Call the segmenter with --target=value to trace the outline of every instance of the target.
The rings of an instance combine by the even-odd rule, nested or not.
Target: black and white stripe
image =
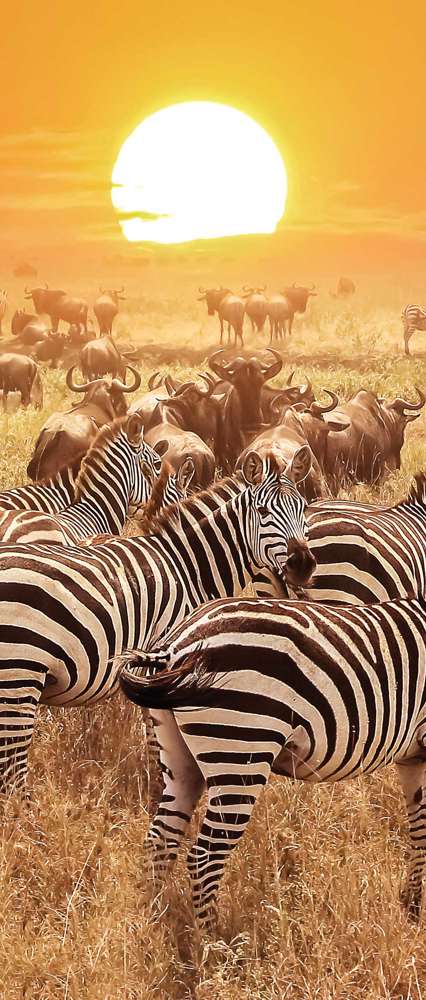
[[[55,542],[59,544],[76,544],[82,539],[100,533],[119,534],[123,529],[128,509],[131,504],[138,506],[148,501],[154,479],[160,474],[161,460],[157,454],[143,439],[143,431],[140,416],[133,414],[101,429],[82,463],[75,490],[76,499],[73,504],[57,514],[46,514],[34,511],[0,512],[0,537],[3,544]]]
[[[395,762],[406,800],[410,825],[411,851],[406,899],[411,913],[417,917],[420,910],[426,839],[426,601],[422,598],[354,608],[285,601],[229,600],[213,602],[197,610],[168,635],[166,648],[130,656],[120,679],[125,694],[138,704],[152,708],[165,775],[164,796],[148,836],[157,874],[173,859],[203,789],[207,786],[207,810],[198,838],[188,855],[196,914],[203,925],[209,924],[213,916],[216,891],[227,859],[247,826],[255,803],[272,771],[309,782],[333,782],[363,774]]]
[[[199,522],[196,502],[189,500],[161,515],[150,537],[119,538],[92,548],[51,546],[0,546],[0,766],[4,785],[25,780],[27,750],[32,736],[36,707],[40,700],[51,705],[85,705],[103,698],[116,687],[118,666],[110,661],[125,648],[143,646],[161,638],[171,626],[204,601],[219,596],[240,593],[263,563],[280,572],[284,571],[290,540],[306,552],[304,502],[291,477],[304,476],[311,460],[307,449],[302,449],[285,475],[273,457],[247,465],[247,488]]]
[[[58,513],[74,502],[76,483],[80,466],[80,461],[74,465],[64,467],[53,477],[42,482],[34,483],[4,491],[0,493],[0,513],[4,510],[27,510],[42,511],[49,514]]]
[[[422,331],[426,331],[426,311],[423,307],[413,304],[409,304],[403,309],[401,314],[403,325],[405,352],[409,356],[409,351],[408,347],[409,341],[416,330]]]

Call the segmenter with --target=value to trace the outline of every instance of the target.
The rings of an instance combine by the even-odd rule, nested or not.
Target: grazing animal
[[[50,361],[50,367],[55,370],[58,366],[58,363],[64,353],[65,348],[68,342],[68,334],[60,331],[54,332],[49,330],[42,339],[34,344],[32,352],[36,360],[42,362]],[[25,336],[26,330],[23,330],[23,336]]]
[[[104,427],[99,431],[82,463],[75,488],[75,501],[61,513],[47,515],[36,511],[0,512],[0,540],[2,544],[26,544],[51,542],[68,545],[76,545],[82,538],[101,533],[120,534],[124,526],[129,506],[139,506],[147,503],[155,480],[160,474],[161,460],[143,439],[143,425],[139,415],[133,414]]]
[[[227,323],[228,339],[228,346],[231,342],[232,329],[234,333],[234,344],[236,347],[238,339],[242,348],[243,346],[243,324],[245,308],[245,303],[243,299],[235,295],[228,289],[223,288],[215,289],[204,289],[200,288],[201,295],[198,301],[206,301],[209,316],[217,312],[220,324],[220,344],[223,344],[224,324]]]
[[[387,403],[370,390],[361,389],[351,397],[349,401],[339,406],[333,417],[349,423],[347,430],[337,435],[333,432],[329,435],[327,449],[328,472],[338,486],[347,481],[374,483],[383,480],[389,472],[400,468],[401,455],[407,424],[419,418],[419,412],[426,402],[426,396],[417,388],[419,402],[413,403],[398,397]]]
[[[213,453],[219,466],[223,465],[222,416],[222,405],[218,398],[213,396],[214,382],[202,374],[203,380],[207,382],[207,388],[202,388],[193,381],[185,382],[173,389],[168,379],[165,380],[170,394],[167,398],[159,400],[148,424],[149,431],[162,424],[173,425],[183,430],[190,431],[202,440]]]
[[[32,457],[27,468],[27,475],[34,480],[38,480],[52,477],[65,465],[71,465],[81,460],[101,426],[125,415],[127,411],[125,395],[137,389],[140,384],[140,375],[133,368],[134,384],[126,387],[119,379],[113,379],[110,386],[105,380],[99,379],[79,385],[73,378],[74,365],[66,374],[66,386],[73,392],[84,393],[84,398],[68,410],[51,414],[42,428],[35,443]]]
[[[90,341],[84,345],[81,351],[80,364],[83,377],[89,380],[93,380],[97,378],[101,378],[107,374],[111,374],[115,378],[125,379],[125,373],[127,365],[127,358],[132,355],[120,352],[110,336],[105,336],[100,338]]]
[[[270,343],[275,338],[281,338],[287,333],[291,336],[294,317],[295,313],[305,313],[309,297],[316,295],[315,286],[307,287],[293,285],[286,287],[278,294],[272,295],[268,301],[268,314],[270,322]]]
[[[172,424],[162,423],[148,429],[146,433],[146,440],[170,465],[177,474],[182,466],[190,458],[193,464],[193,486],[199,490],[208,487],[214,480],[216,468],[215,455],[211,449],[197,434]]]
[[[33,359],[24,355],[12,353],[5,353],[0,356],[0,388],[3,393],[3,410],[6,411],[9,391],[21,392],[21,404],[25,409],[32,401],[36,408],[41,408],[43,404],[43,389],[39,367]]]
[[[119,311],[119,300],[125,300],[124,287],[120,289],[109,289],[107,290],[100,288],[100,295],[94,303],[93,310],[99,325],[100,335],[111,335],[113,322]]]
[[[50,289],[47,285],[43,288],[25,289],[25,298],[28,299],[32,298],[37,315],[46,314],[50,317],[52,330],[57,331],[60,320],[62,320],[69,324],[78,324],[81,328],[85,329],[87,325],[88,303],[81,299],[71,297],[62,290]]]
[[[426,846],[426,603],[423,597],[349,609],[308,603],[249,599],[219,600],[201,607],[169,633],[166,644],[152,652],[129,655],[119,683],[130,700],[154,710],[166,786],[169,767],[174,776],[173,799],[169,788],[150,829],[148,840],[157,874],[162,873],[175,854],[203,789],[207,788],[207,810],[196,842],[189,853],[188,866],[192,880],[194,908],[201,927],[209,929],[214,925],[216,893],[227,860],[247,827],[254,806],[272,772],[313,783],[334,782],[372,772],[395,762],[405,798],[409,821],[411,848],[405,902],[411,917],[419,918]],[[161,724],[165,709],[173,712],[173,744]]]
[[[330,291],[330,295],[334,298],[338,298],[342,299],[347,298],[355,293],[356,289],[355,284],[351,278],[340,277],[338,281],[337,286],[336,292]]]
[[[222,424],[224,467],[232,471],[239,455],[247,443],[246,433],[259,432],[262,426],[261,403],[261,393],[265,382],[278,374],[282,367],[282,358],[276,351],[269,349],[275,360],[270,364],[266,364],[255,357],[247,359],[238,357],[227,363],[222,360],[223,348],[213,354],[209,360],[209,366],[220,379],[230,383],[230,387],[224,394],[222,405]],[[276,395],[280,393],[277,388]]]
[[[188,500],[160,516],[150,537],[118,538],[93,548],[52,546],[0,546],[0,709],[2,717],[0,740],[0,764],[3,790],[24,784],[28,753],[38,703],[67,706],[92,704],[111,693],[118,686],[117,669],[111,661],[126,648],[144,646],[160,638],[192,609],[210,598],[240,592],[262,564],[285,574],[289,557],[293,574],[299,572],[300,583],[307,582],[307,543],[305,537],[304,503],[294,483],[309,472],[309,453],[302,449],[289,469],[283,471],[272,456],[265,464],[255,456],[248,458],[245,470],[246,488],[201,521],[194,520],[191,509],[197,510],[196,500]]]
[[[405,307],[402,311],[402,317],[405,355],[410,356],[409,346],[409,342],[412,336],[417,331],[426,331],[426,310],[420,306],[411,304]]]
[[[129,412],[139,412],[143,419],[144,426],[146,429],[151,426],[152,417],[159,401],[169,397],[169,393],[164,380],[163,386],[163,379],[159,372],[155,372],[150,377],[148,381],[148,391],[143,393],[142,395],[133,400],[129,408]]]
[[[268,307],[268,301],[264,293],[266,286],[252,287],[244,286],[242,296],[245,301],[245,313],[250,318],[252,333],[258,332],[262,332],[266,320]]]
[[[7,293],[6,289],[0,289],[0,338],[2,335],[2,323],[6,312],[7,306]]]

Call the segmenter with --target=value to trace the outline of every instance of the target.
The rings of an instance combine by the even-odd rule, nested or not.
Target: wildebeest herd
[[[303,312],[314,289],[288,288],[266,300],[264,288],[245,288],[241,298],[224,289],[199,289],[210,313],[218,312],[222,342],[226,323],[235,347],[211,352],[206,370],[182,382],[167,372],[153,372],[143,393],[135,352],[120,352],[111,336],[123,289],[102,290],[95,307],[100,337],[87,337],[87,303],[48,288],[30,290],[37,314],[12,317],[20,347],[44,345],[60,336],[75,356],[65,375],[66,386],[79,397],[70,408],[50,415],[39,434],[27,468],[31,483],[0,493],[0,756],[3,793],[24,787],[37,705],[88,706],[121,688],[130,700],[150,710],[150,723],[160,756],[164,790],[147,838],[148,870],[160,881],[175,858],[202,791],[207,790],[207,812],[188,860],[197,920],[204,930],[214,926],[217,888],[228,857],[249,822],[254,805],[271,772],[308,781],[336,781],[396,763],[405,797],[410,826],[411,851],[405,900],[411,916],[419,916],[426,845],[426,477],[420,470],[405,501],[392,507],[336,499],[341,486],[380,482],[400,466],[406,427],[420,416],[426,397],[419,386],[412,398],[384,397],[362,387],[348,400],[306,378],[297,384],[274,346],[251,353],[242,351],[244,315],[260,332],[269,316],[271,341],[281,338],[297,312]],[[33,358],[15,355],[27,368],[21,386],[1,374],[11,355],[0,355],[0,376],[4,394],[20,388],[23,405],[42,405],[40,370]],[[34,338],[43,312],[50,320],[39,341]],[[336,292],[342,298],[356,291],[347,285]],[[57,333],[60,320],[70,324],[67,334]],[[133,535],[122,533],[131,514]],[[249,583],[256,597],[243,596]]]

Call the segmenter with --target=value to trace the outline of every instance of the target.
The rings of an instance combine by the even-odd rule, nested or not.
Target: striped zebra
[[[188,500],[158,516],[153,533],[146,537],[118,538],[93,548],[55,546],[0,546],[0,766],[3,788],[24,783],[37,703],[66,706],[87,705],[100,700],[118,687],[117,668],[111,659],[127,648],[141,647],[160,639],[171,627],[201,603],[216,597],[240,593],[263,563],[281,573],[297,573],[297,560],[300,555],[300,577],[307,579],[315,562],[307,557],[305,502],[294,485],[310,471],[310,449],[303,447],[284,471],[273,455],[262,461],[256,454],[248,455],[243,471],[247,487],[199,522],[193,513],[197,502]]]
[[[82,539],[100,533],[119,534],[123,529],[130,504],[138,506],[147,502],[151,491],[153,480],[160,475],[161,460],[157,454],[143,439],[142,419],[139,414],[132,414],[100,429],[82,463],[76,484],[74,503],[57,514],[45,514],[35,511],[7,511],[0,514],[0,536],[2,544],[31,543],[52,543],[75,545]]]
[[[310,782],[334,782],[374,771],[395,762],[405,797],[410,827],[411,851],[405,900],[411,917],[419,917],[426,846],[426,601],[423,597],[354,608],[299,602],[247,599],[218,600],[198,609],[168,635],[166,648],[129,655],[119,681],[128,698],[154,712],[165,774],[165,794],[149,831],[147,844],[156,875],[164,874],[167,864],[173,860],[203,789],[207,787],[207,811],[196,841],[188,858],[196,917],[207,930],[214,924],[216,892],[227,860],[247,826],[256,801],[272,772]],[[169,772],[174,776],[173,789],[169,789]],[[161,725],[170,716],[173,725]]]
[[[417,305],[409,304],[403,309],[401,314],[403,325],[404,340],[405,350],[405,354],[409,356],[410,354],[408,345],[411,338],[416,330],[422,331],[426,331],[426,310]]]
[[[0,492],[0,515],[2,510],[34,510],[52,514],[58,513],[75,501],[76,483],[80,466],[80,461],[72,465],[63,467],[53,478]]]

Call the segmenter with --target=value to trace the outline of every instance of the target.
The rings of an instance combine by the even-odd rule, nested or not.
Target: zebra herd
[[[419,473],[406,500],[392,507],[323,499],[307,507],[296,486],[310,473],[311,454],[303,445],[287,465],[273,453],[263,458],[248,450],[240,473],[212,485],[209,489],[186,497],[192,469],[180,479],[163,466],[157,453],[144,441],[140,417],[133,413],[99,432],[78,473],[71,466],[52,480],[0,494],[0,767],[2,792],[24,787],[37,705],[90,706],[121,687],[129,699],[149,709],[160,756],[165,789],[146,842],[157,879],[174,859],[203,788],[207,787],[207,813],[189,859],[195,911],[201,926],[208,929],[214,924],[216,892],[227,858],[246,827],[256,801],[271,772],[310,781],[334,781],[396,762],[407,804],[412,849],[406,897],[410,914],[419,914],[426,841],[425,771],[426,761],[426,666],[425,662],[426,588],[426,476]],[[126,538],[120,534],[129,508],[144,504],[152,509],[141,534]],[[255,589],[256,599],[240,596],[248,583]]]

